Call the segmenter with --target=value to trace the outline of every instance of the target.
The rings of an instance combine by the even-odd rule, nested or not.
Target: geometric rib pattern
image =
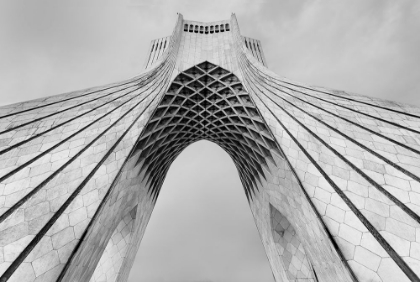
[[[267,126],[250,97],[237,77],[229,71],[208,62],[204,62],[183,72],[176,77],[150,119],[138,142],[136,150],[142,150],[136,163],[142,163],[142,168],[140,172],[144,171],[152,194],[156,198],[170,165],[181,152],[190,144],[203,139],[214,142],[224,149],[232,158],[238,170],[247,198],[251,197],[257,187],[257,182],[261,183],[261,178],[265,177],[264,169],[268,170],[268,162],[275,164],[273,154],[281,155],[277,145]]]

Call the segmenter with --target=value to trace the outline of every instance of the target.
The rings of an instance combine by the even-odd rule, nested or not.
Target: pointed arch
[[[210,140],[222,147],[232,158],[237,168],[248,199],[250,199],[269,169],[269,162],[275,164],[274,155],[281,156],[280,151],[267,125],[243,85],[234,74],[220,67],[206,61],[190,68],[180,74],[175,78],[150,119],[137,144],[136,151],[141,153],[136,161],[141,167],[140,172],[144,172],[144,179],[150,186],[150,192],[156,198],[170,165],[175,159],[189,144],[202,139]]]

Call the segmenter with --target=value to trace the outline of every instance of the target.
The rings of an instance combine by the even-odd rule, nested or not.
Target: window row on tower
[[[230,31],[230,29],[229,24],[225,23],[227,24],[214,25],[206,26],[188,24],[184,24],[184,31],[187,32],[191,32],[205,34],[212,33],[210,34],[228,31]]]

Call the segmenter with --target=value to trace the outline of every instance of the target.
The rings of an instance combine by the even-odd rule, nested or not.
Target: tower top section
[[[154,40],[150,43],[149,53],[145,65],[146,70],[152,68],[164,60],[169,53],[176,56],[177,70],[181,72],[193,66],[206,61],[213,63],[235,73],[238,67],[235,61],[238,49],[243,49],[244,52],[253,57],[262,65],[266,66],[266,61],[263,52],[261,42],[258,40],[242,36],[239,31],[235,15],[233,13],[231,19],[211,22],[204,22],[185,20],[180,16],[177,24],[172,35]],[[174,42],[176,51],[176,55],[169,45]],[[175,35],[177,39],[175,44]]]

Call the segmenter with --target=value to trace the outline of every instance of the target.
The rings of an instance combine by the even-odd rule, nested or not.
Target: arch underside
[[[155,200],[158,195],[166,174],[171,164],[175,159],[188,145],[203,139],[216,143],[230,155],[236,166],[248,200],[250,200],[255,191],[269,170],[269,162],[275,165],[274,154],[281,158],[281,153],[268,127],[242,83],[234,74],[220,67],[206,61],[191,68],[179,74],[174,80],[160,102],[142,133],[136,146],[135,150],[140,153],[136,163],[142,166],[139,173],[145,172],[143,180],[149,185],[149,190]]]

